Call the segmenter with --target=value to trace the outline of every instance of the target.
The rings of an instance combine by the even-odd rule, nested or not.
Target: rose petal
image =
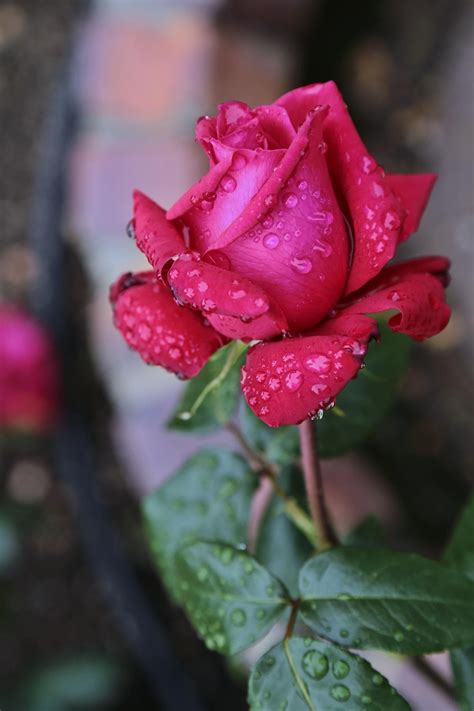
[[[137,246],[143,252],[158,275],[160,275],[163,268],[169,260],[186,249],[183,239],[173,223],[167,220],[163,209],[140,191],[134,191],[134,229]]]
[[[447,325],[451,312],[449,306],[445,302],[443,279],[428,273],[415,273],[416,266],[408,262],[401,265],[395,265],[386,270],[375,280],[368,285],[366,294],[362,291],[357,294],[357,301],[348,305],[342,310],[340,314],[361,314],[376,313],[394,309],[400,313],[391,317],[388,323],[393,331],[404,333],[417,340],[422,340],[437,334]]]
[[[358,372],[367,349],[368,338],[373,329],[365,328],[360,338],[336,334],[328,335],[316,335],[257,345],[248,352],[246,364],[242,369],[242,389],[246,399],[253,412],[267,424],[273,427],[300,423],[333,403],[335,397]]]
[[[393,256],[401,236],[405,214],[404,207],[392,189],[391,184],[364,145],[353,123],[343,99],[334,82],[328,82],[298,89],[283,96],[277,103],[285,106],[294,124],[298,125],[309,108],[319,104],[328,104],[330,108],[324,124],[324,138],[328,145],[327,156],[332,178],[341,202],[351,220],[353,231],[353,257],[351,269],[345,293],[357,290],[376,275]]]
[[[288,148],[296,134],[295,130],[285,108],[272,103],[272,105],[260,106],[255,109],[255,112],[258,117],[260,125],[267,138],[269,148]]]
[[[306,330],[320,321],[339,299],[344,289],[349,265],[349,240],[344,220],[333,191],[325,159],[325,149],[322,136],[322,119],[325,112],[319,111],[308,117],[278,168],[227,233],[235,227],[251,226],[221,250],[229,259],[233,270],[262,286],[280,307],[287,317],[291,333]],[[255,209],[265,216],[255,225]],[[261,199],[263,193],[263,208],[252,204]],[[224,234],[219,242],[227,241]]]
[[[179,217],[190,230],[191,238],[191,247],[202,253],[207,249],[217,248],[221,235],[226,229],[244,210],[253,196],[267,180],[284,155],[283,149],[271,151],[254,151],[244,150],[234,151],[215,166],[171,207],[167,214],[168,219],[173,220]]]
[[[168,282],[178,303],[186,304],[207,314],[213,313],[250,320],[266,314],[270,307],[270,301],[265,291],[247,279],[230,271],[197,259],[190,254],[182,255],[174,263],[168,274]]]
[[[183,378],[193,377],[199,372],[213,353],[225,343],[226,339],[205,323],[202,317],[189,309],[178,307],[168,290],[151,271],[142,273],[123,275],[111,288],[111,301],[113,305],[115,325],[121,332],[129,346],[138,352],[146,363],[161,366]]]
[[[415,174],[411,175],[391,174],[387,174],[386,180],[399,199],[407,214],[403,223],[400,239],[402,241],[406,240],[411,234],[417,231],[432,190],[437,179],[437,174]]]
[[[215,314],[206,314],[209,321],[215,330],[227,337],[248,342],[252,340],[267,340],[288,331],[288,324],[282,310],[271,301],[268,312],[256,318],[249,321],[240,318]]]

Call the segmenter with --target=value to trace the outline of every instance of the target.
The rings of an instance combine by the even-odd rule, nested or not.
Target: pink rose
[[[0,304],[0,428],[45,429],[54,422],[58,407],[58,376],[57,365],[52,346],[45,331],[27,314],[12,306]]]
[[[386,175],[362,143],[334,82],[295,89],[268,106],[251,109],[241,101],[221,104],[217,117],[200,118],[195,134],[211,160],[209,171],[166,212],[140,192],[135,192],[134,229],[138,247],[144,252],[154,271],[122,277],[111,289],[117,327],[147,362],[163,366],[187,378],[196,375],[213,352],[230,339],[261,341],[250,349],[242,373],[242,389],[250,407],[268,425],[297,424],[329,404],[359,370],[370,339],[377,334],[377,324],[368,314],[394,310],[389,326],[420,341],[441,331],[449,321],[450,311],[443,298],[449,261],[442,257],[426,257],[386,267],[401,242],[417,229],[436,177],[432,174]]]

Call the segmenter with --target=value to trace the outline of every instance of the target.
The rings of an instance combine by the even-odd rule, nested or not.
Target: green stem
[[[239,427],[234,422],[228,422],[227,428],[237,440],[242,450],[255,472],[268,478],[271,483],[274,492],[283,502],[284,511],[288,518],[292,521],[296,528],[301,531],[314,547],[317,547],[316,533],[311,519],[304,510],[293,497],[287,495],[277,480],[279,471],[277,467],[266,461],[264,457],[250,446]]]
[[[326,504],[320,462],[317,450],[316,425],[310,420],[306,420],[299,427],[303,471],[308,503],[318,544],[316,547],[319,552],[338,544],[338,539],[333,527]]]

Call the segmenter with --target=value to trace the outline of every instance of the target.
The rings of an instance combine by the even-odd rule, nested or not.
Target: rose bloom
[[[50,340],[42,327],[27,314],[12,305],[0,304],[0,429],[13,429],[42,430],[51,426],[56,418],[58,407],[58,376],[57,363]]]
[[[221,103],[217,117],[203,117],[197,121],[196,136],[209,158],[210,170],[167,211],[139,192],[135,192],[133,227],[138,247],[146,256],[154,271],[124,275],[110,288],[116,324],[128,343],[148,363],[160,365],[186,379],[197,374],[215,351],[232,339],[257,342],[249,349],[241,380],[243,393],[252,411],[271,427],[298,423],[330,405],[349,380],[357,376],[370,339],[378,335],[373,313],[393,312],[388,322],[391,329],[421,341],[445,328],[451,312],[444,299],[449,261],[436,255],[388,265],[400,244],[416,231],[436,177],[432,174],[386,174],[365,148],[334,82],[299,88],[284,95],[273,104],[252,109],[242,102]]]

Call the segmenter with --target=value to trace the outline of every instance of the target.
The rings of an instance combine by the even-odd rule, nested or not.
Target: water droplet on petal
[[[294,271],[301,274],[308,274],[312,269],[312,263],[310,259],[306,257],[293,257],[290,261],[290,265],[293,270]]]
[[[272,206],[274,204],[275,200],[275,196],[271,194],[268,194],[264,199],[264,204],[268,207]]]
[[[285,207],[290,208],[295,208],[298,203],[298,197],[293,193],[290,192],[283,195],[283,199],[282,200]]]
[[[395,230],[399,228],[401,223],[400,216],[396,212],[392,210],[388,210],[385,215],[384,221],[384,225],[386,229],[391,230]]]
[[[313,247],[313,251],[317,251],[321,253],[322,256],[326,258],[330,256],[333,252],[333,250],[332,246],[328,243],[324,242],[318,239]]]
[[[152,336],[152,331],[149,325],[144,322],[142,322],[138,325],[137,330],[138,334],[141,339],[146,342],[150,341],[150,340]]]
[[[240,170],[244,168],[247,162],[247,161],[244,155],[238,153],[234,153],[232,161],[232,169],[235,170]]]
[[[378,673],[377,673],[372,676],[372,681],[375,686],[379,686],[383,685],[384,681],[384,679],[382,675]]]
[[[310,650],[304,654],[302,661],[302,668],[307,675],[313,679],[319,680],[323,678],[327,675],[329,668],[328,658],[323,654],[315,650]]]
[[[395,291],[391,291],[388,295],[388,297],[391,301],[396,302],[402,299],[399,293],[400,292],[393,290]]]
[[[265,236],[263,240],[263,244],[266,248],[271,249],[275,249],[279,244],[280,240],[277,234],[274,233],[270,233]]]
[[[271,376],[268,381],[268,387],[275,392],[279,390],[281,386],[281,382],[279,378],[277,377]]]
[[[136,238],[134,222],[134,219],[131,219],[128,223],[126,227],[126,232],[127,236],[131,239],[135,239]]]
[[[365,155],[361,159],[361,167],[363,172],[368,175],[374,172],[377,168],[377,164],[375,160],[371,156]]]
[[[330,359],[326,355],[319,353],[314,353],[307,356],[304,361],[304,364],[307,369],[313,372],[320,373],[327,373],[331,368],[332,363]]]
[[[180,348],[178,347],[172,347],[174,348],[170,348],[168,352],[170,357],[174,360],[179,360],[182,356],[182,352]]]
[[[375,182],[372,185],[372,189],[373,195],[378,199],[382,199],[385,195],[385,190],[381,183]]]
[[[228,294],[231,298],[235,300],[239,300],[243,298],[247,295],[246,291],[242,289],[239,289],[235,290],[229,290]]]
[[[265,217],[265,218],[262,222],[262,226],[267,229],[271,227],[273,224],[273,218],[269,215]]]
[[[288,390],[294,392],[298,390],[303,384],[304,376],[302,372],[297,370],[293,370],[288,372],[285,376],[285,384]]]
[[[320,142],[318,146],[318,150],[320,154],[324,154],[327,152],[328,148],[327,143],[323,141],[321,142]]]
[[[298,188],[300,191],[304,191],[307,189],[308,185],[307,181],[303,180],[298,183]]]
[[[220,183],[221,188],[226,192],[229,193],[233,192],[236,188],[237,183],[236,182],[235,178],[229,175],[225,175],[222,179]]]

